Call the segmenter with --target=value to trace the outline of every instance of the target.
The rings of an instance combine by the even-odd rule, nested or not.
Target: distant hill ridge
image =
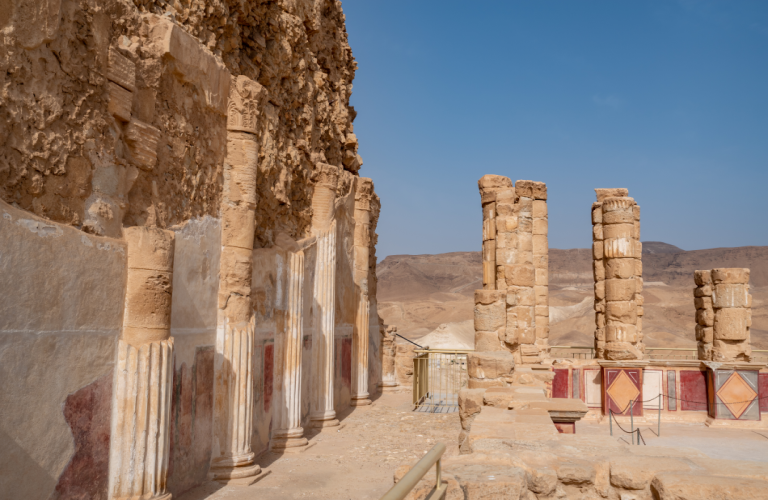
[[[481,252],[453,252],[433,255],[393,255],[387,257],[377,265],[378,293],[379,300],[400,300],[427,296],[434,293],[458,293],[471,295],[475,289],[481,288],[482,262]],[[710,269],[718,267],[746,267],[751,269],[750,284],[754,286],[768,286],[768,246],[754,246],[686,251],[673,245],[661,242],[643,242],[643,273],[645,282],[663,282],[672,286],[693,286],[693,272],[698,269]],[[550,284],[563,286],[593,283],[591,249],[550,249],[549,260],[549,270]]]

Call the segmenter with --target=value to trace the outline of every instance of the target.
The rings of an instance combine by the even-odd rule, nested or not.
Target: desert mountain
[[[690,347],[694,345],[695,311],[692,294],[694,270],[721,267],[746,267],[751,269],[751,283],[753,298],[753,318],[752,337],[754,348],[768,348],[768,247],[739,247],[686,251],[664,242],[644,242],[643,247],[643,260],[645,311],[643,328],[646,344],[652,347]],[[440,338],[442,343],[450,331],[464,338],[467,321],[473,319],[473,292],[482,286],[482,264],[480,252],[456,252],[436,255],[390,255],[377,265],[379,311],[386,323],[398,325],[399,332],[415,340],[433,332],[429,339]],[[594,326],[592,290],[593,285],[591,249],[549,250],[551,345],[591,345]]]

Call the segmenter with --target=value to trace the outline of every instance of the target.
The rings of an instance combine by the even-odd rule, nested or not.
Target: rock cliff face
[[[120,237],[121,227],[155,223],[162,228],[202,215],[218,215],[226,145],[225,121],[227,84],[221,74],[243,75],[263,85],[269,96],[257,128],[260,142],[256,244],[270,247],[277,231],[286,231],[294,237],[305,237],[311,220],[312,167],[321,161],[356,173],[362,163],[352,125],[356,112],[348,105],[356,66],[348,43],[340,1],[325,0],[283,1],[123,1],[15,0],[0,12],[3,40],[0,51],[0,197],[7,202],[51,220],[71,225],[95,234]],[[170,48],[157,45],[157,30],[169,30]],[[121,72],[119,61],[130,70]],[[342,180],[349,187],[350,175]]]

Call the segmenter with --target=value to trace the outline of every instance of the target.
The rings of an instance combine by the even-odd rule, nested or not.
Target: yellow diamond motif
[[[640,394],[640,392],[635,384],[626,373],[626,372],[622,370],[607,390],[606,392],[617,405],[623,413],[629,410],[630,402],[636,399]]]
[[[757,396],[756,391],[735,371],[726,381],[717,392],[717,395],[720,399],[738,420]]]

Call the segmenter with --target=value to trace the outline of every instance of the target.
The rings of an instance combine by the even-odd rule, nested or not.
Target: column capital
[[[227,108],[227,131],[239,131],[257,134],[257,119],[260,112],[261,105],[267,94],[266,89],[258,83],[242,75],[231,77],[229,96],[229,100]]]
[[[311,179],[315,184],[315,188],[322,186],[330,189],[336,192],[339,175],[339,168],[319,161],[315,166],[315,168],[311,175]]]
[[[373,197],[373,181],[369,178],[359,177],[356,182],[355,195],[355,209],[369,211],[371,210],[371,201]]]

